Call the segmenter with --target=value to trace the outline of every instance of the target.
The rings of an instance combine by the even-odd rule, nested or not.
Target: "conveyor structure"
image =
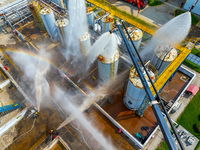
[[[21,105],[20,103],[15,103],[13,104],[7,105],[0,107],[0,113],[14,109],[16,109],[22,106]]]

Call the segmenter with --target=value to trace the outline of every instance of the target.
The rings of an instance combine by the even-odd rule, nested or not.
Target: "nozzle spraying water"
[[[161,27],[162,28],[158,29],[150,41],[144,48],[140,54],[143,60],[147,60],[152,58],[149,58],[150,54],[154,53],[154,51],[158,45],[162,45],[165,46],[169,45],[171,46],[175,46],[183,41],[187,36],[190,30],[191,26],[191,14],[190,12],[186,12],[172,19]]]

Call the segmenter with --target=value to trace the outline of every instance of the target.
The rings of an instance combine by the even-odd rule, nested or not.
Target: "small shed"
[[[198,89],[200,88],[193,84],[190,84],[188,88],[187,87],[187,92],[189,92],[193,94],[193,95],[197,95],[195,94],[200,90]]]

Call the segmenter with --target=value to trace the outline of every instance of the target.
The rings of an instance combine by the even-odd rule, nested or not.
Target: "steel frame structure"
[[[28,1],[26,0],[19,0],[19,1],[12,3],[11,4],[4,7],[0,11],[0,20],[1,18],[0,26],[4,25],[4,26],[8,24],[9,26],[10,24],[10,27],[14,30],[16,25],[22,22],[24,23],[26,19],[27,19],[32,16],[32,15],[28,7]]]

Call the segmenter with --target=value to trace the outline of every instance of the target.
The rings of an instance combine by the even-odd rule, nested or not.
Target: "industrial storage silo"
[[[177,57],[178,53],[176,49],[171,46],[167,45],[158,45],[155,50],[154,53],[151,63],[155,66],[158,71],[158,75],[160,75],[171,62]]]
[[[64,8],[63,0],[53,0],[53,2],[60,6],[60,7]]]
[[[111,16],[107,16],[103,18],[102,21],[102,25],[101,30],[102,28],[102,33],[109,32],[113,27],[114,19],[115,18]]]
[[[33,16],[34,20],[36,24],[40,29],[40,30],[45,31],[46,29],[44,25],[43,21],[40,14],[40,6],[38,2],[33,0],[34,1],[30,1],[28,4],[28,5]]]
[[[116,47],[112,47],[112,49],[107,45],[104,49],[102,53],[100,54],[99,54],[98,58],[97,62],[98,60],[98,70],[99,78],[104,82],[108,81],[109,80],[114,77],[117,73],[119,60],[119,51],[117,45]],[[107,43],[110,44],[112,43]],[[114,34],[113,32],[112,34]]]
[[[69,23],[67,19],[60,19],[58,20],[57,20],[55,24],[56,24],[57,28],[57,31],[61,40],[62,45],[65,47],[67,46],[67,36],[69,31],[67,30],[69,30],[68,25]]]
[[[46,8],[43,8],[40,12],[43,22],[50,37],[52,41],[58,41],[59,39],[58,34],[56,29],[55,20],[55,19],[52,9],[50,8],[44,7]]]
[[[91,45],[89,32],[87,32],[82,36],[80,37],[82,38],[79,38],[81,52],[83,57],[85,57],[87,53],[87,52],[90,48]]]
[[[134,66],[133,66],[130,71],[129,78],[125,95],[124,96],[123,103],[124,101],[125,106],[131,110],[138,110],[140,107],[142,103],[146,96],[146,93],[144,89],[143,85],[137,72]],[[151,78],[153,82],[155,82],[157,77],[157,73],[156,68],[152,65],[148,63],[146,66],[146,67]],[[149,86],[150,87],[151,85],[150,80],[149,82],[148,77],[146,73],[143,68],[141,68]]]
[[[66,9],[68,10],[68,0],[64,0]]]
[[[94,17],[94,13],[92,7],[87,7],[87,15],[88,25],[94,27],[94,22],[95,24]]]
[[[127,30],[135,46],[137,50],[139,50],[139,46],[140,47],[143,35],[143,32],[139,29],[135,27],[128,27]],[[129,40],[129,46],[130,44],[133,50],[133,47],[131,41]],[[126,33],[126,38],[129,39],[129,38],[128,37]]]

